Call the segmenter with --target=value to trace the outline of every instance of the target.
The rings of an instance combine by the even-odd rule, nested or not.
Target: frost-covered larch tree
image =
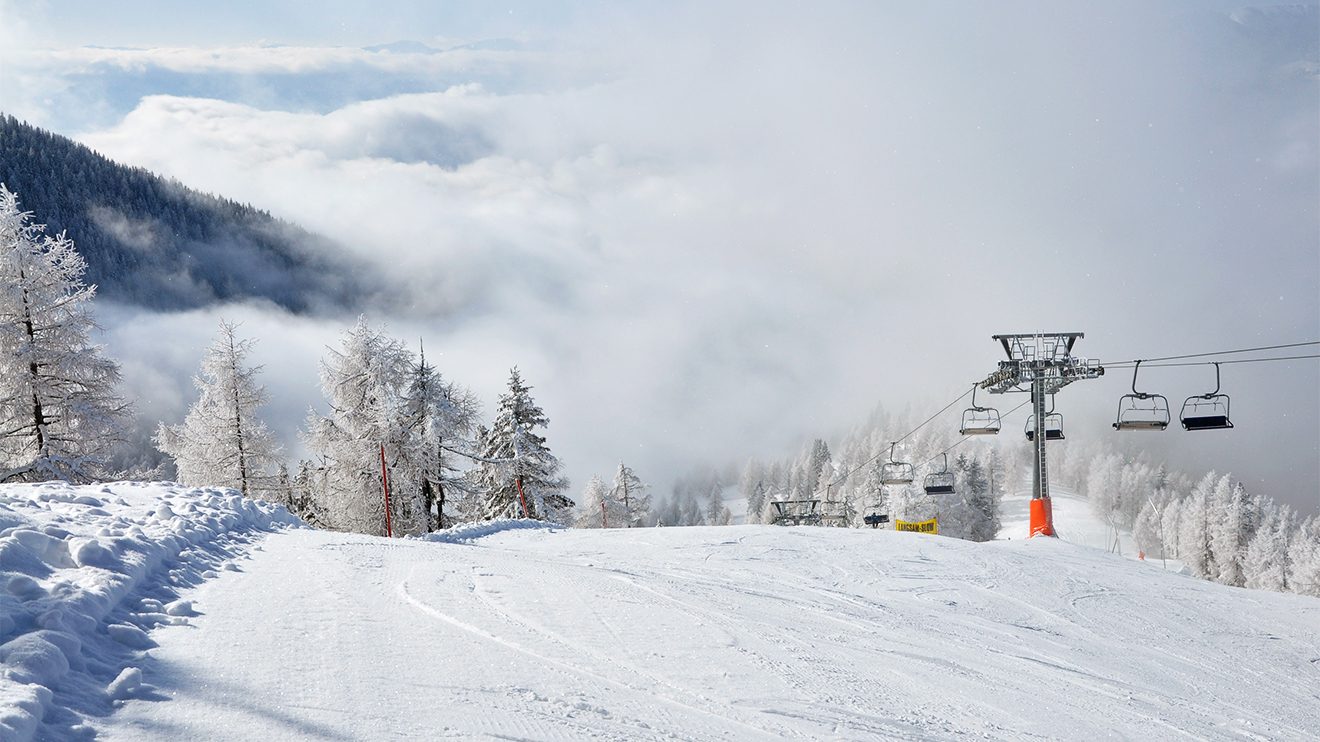
[[[759,521],[760,513],[766,499],[767,491],[766,473],[762,463],[752,458],[747,463],[741,476],[739,485],[740,491],[747,502],[746,509],[746,518],[749,523]]]
[[[1178,556],[1195,576],[1209,580],[1218,574],[1211,545],[1212,533],[1212,510],[1216,501],[1228,498],[1215,496],[1216,489],[1227,490],[1229,485],[1227,475],[1216,485],[1217,474],[1213,471],[1206,474],[1195,486],[1190,494],[1182,503],[1179,516]]]
[[[215,339],[205,352],[199,375],[192,379],[200,394],[180,425],[160,425],[155,440],[159,449],[174,459],[179,482],[192,486],[220,486],[238,489],[244,496],[286,500],[288,496],[279,492],[277,473],[281,464],[280,447],[256,411],[268,400],[265,389],[256,381],[262,367],[249,367],[245,362],[255,342],[251,339],[237,339],[235,324],[222,321]]]
[[[636,474],[633,469],[620,462],[615,474],[610,491],[610,498],[620,504],[623,522],[619,525],[630,528],[641,526],[650,514],[651,504],[650,488]]]
[[[31,214],[20,211],[16,195],[0,184],[0,481],[41,481],[54,479],[86,483],[105,476],[111,451],[124,440],[123,426],[129,406],[116,392],[120,376],[117,364],[103,356],[102,349],[89,341],[94,325],[89,306],[96,289],[83,283],[86,264],[67,237],[45,235],[43,226],[31,222]]]
[[[425,516],[421,525],[425,531],[433,531],[450,526],[450,519],[445,512],[446,501],[453,490],[464,488],[465,482],[457,467],[453,450],[470,450],[472,443],[470,439],[477,425],[480,407],[474,395],[464,387],[444,379],[434,366],[427,364],[423,348],[418,360],[411,364],[402,406],[403,423],[410,443],[401,449],[400,466],[406,464],[415,470],[416,492],[400,494],[415,501],[412,507]]]
[[[727,525],[731,523],[732,515],[728,508],[722,502],[723,490],[722,484],[717,481],[712,483],[707,494],[703,516],[705,524],[712,525]]]
[[[508,383],[508,391],[500,397],[496,416],[486,437],[478,478],[482,498],[481,515],[483,519],[524,516],[561,523],[571,519],[572,501],[563,495],[569,484],[560,474],[562,466],[546,445],[546,439],[534,431],[548,426],[548,418],[535,403],[517,368],[513,368]]]
[[[1243,586],[1245,581],[1243,563],[1249,543],[1255,535],[1260,517],[1257,503],[1246,492],[1242,484],[1238,483],[1226,492],[1221,492],[1217,487],[1216,494],[1219,498],[1214,505],[1215,516],[1211,523],[1211,548],[1218,573],[1211,578],[1221,583],[1236,586]]]
[[[1291,589],[1296,593],[1320,597],[1320,516],[1313,516],[1302,524],[1293,536],[1289,549],[1289,560],[1291,571]]]
[[[582,494],[579,513],[575,524],[581,528],[620,528],[625,526],[625,518],[622,503],[614,500],[608,488],[598,476],[592,476]]]
[[[1284,592],[1291,589],[1291,558],[1289,552],[1290,534],[1293,529],[1293,513],[1286,505],[1272,508],[1266,515],[1264,521],[1255,533],[1247,547],[1243,561],[1246,587]]]
[[[416,527],[420,514],[407,512],[408,494],[419,489],[411,466],[395,466],[409,444],[398,410],[407,379],[411,358],[403,344],[372,327],[363,316],[344,334],[342,350],[331,350],[321,365],[321,385],[330,409],[328,416],[310,412],[305,443],[316,457],[320,472],[313,493],[332,528],[375,535],[385,534],[384,490],[381,479],[380,446],[384,446],[392,493],[404,493],[392,502],[391,520],[397,533]]]

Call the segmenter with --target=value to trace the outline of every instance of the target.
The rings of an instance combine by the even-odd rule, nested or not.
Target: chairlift
[[[894,460],[895,443],[891,443],[890,460],[881,466],[880,479],[883,485],[894,485],[909,484],[914,481],[914,467],[909,463]]]
[[[1055,396],[1050,394],[1051,403],[1049,411],[1044,416],[1045,441],[1065,440],[1062,414],[1055,412]],[[1028,441],[1034,441],[1035,429],[1035,415],[1031,414],[1028,419],[1025,428],[1025,434]]]
[[[927,495],[940,495],[953,494],[955,490],[954,485],[954,474],[948,471],[947,462],[947,453],[943,453],[943,467],[941,471],[928,474],[924,481],[924,489]]]
[[[1163,395],[1141,392],[1136,389],[1136,381],[1141,361],[1135,361],[1132,393],[1124,395],[1119,399],[1118,416],[1113,426],[1115,430],[1158,431],[1165,430],[1170,421],[1170,413],[1167,400]]]
[[[1220,392],[1220,364],[1215,361],[1216,377],[1216,387],[1212,392],[1188,397],[1183,404],[1179,419],[1184,429],[1189,431],[1200,430],[1228,429],[1234,427],[1229,417],[1229,396]]]
[[[872,513],[867,515],[863,519],[864,523],[872,528],[877,528],[881,525],[889,522],[889,515],[882,513]]]
[[[972,406],[964,411],[960,431],[961,435],[996,435],[1000,430],[1002,425],[999,411],[995,408],[981,407],[976,404],[976,385],[972,387]]]

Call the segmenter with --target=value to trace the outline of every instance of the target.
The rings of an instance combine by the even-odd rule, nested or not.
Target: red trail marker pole
[[[524,519],[525,518],[530,518],[530,515],[522,485],[522,477],[520,476],[516,478],[516,483]]]

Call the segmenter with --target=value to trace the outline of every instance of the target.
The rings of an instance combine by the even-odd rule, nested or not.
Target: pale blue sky
[[[368,45],[401,39],[474,38],[517,36],[563,28],[584,17],[618,8],[619,4],[588,0],[573,2],[539,2],[535,0],[514,0],[510,2],[367,2],[343,0],[235,0],[213,3],[180,2],[176,0],[138,0],[110,3],[94,0],[50,0],[22,4],[22,15],[27,18],[36,37],[46,44],[71,45],[87,44],[137,46],[216,45],[260,42],[319,45]]]

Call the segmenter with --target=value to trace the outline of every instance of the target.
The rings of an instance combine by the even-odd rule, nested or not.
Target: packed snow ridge
[[[232,490],[194,489],[172,484],[118,483],[79,487],[56,483],[0,486],[0,740],[93,736],[88,720],[106,716],[124,699],[153,697],[153,690],[141,681],[140,658],[156,644],[148,633],[155,626],[187,624],[195,611],[181,592],[223,571],[237,569],[236,561],[258,533],[300,524],[282,508],[243,498]]]

